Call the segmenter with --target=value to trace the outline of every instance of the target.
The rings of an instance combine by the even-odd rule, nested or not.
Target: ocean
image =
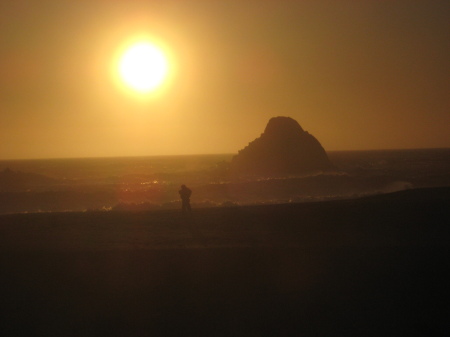
[[[450,186],[450,149],[419,149],[411,150],[337,151],[328,151],[328,156],[335,167],[334,171],[272,178],[250,177],[243,179],[231,179],[228,173],[229,165],[233,154],[105,158],[45,159],[33,160],[0,160],[0,213],[83,211],[140,210],[172,209],[180,207],[178,191],[181,184],[186,184],[193,190],[192,201],[193,207],[237,206],[247,204],[259,204],[314,201],[351,198],[415,188]]]

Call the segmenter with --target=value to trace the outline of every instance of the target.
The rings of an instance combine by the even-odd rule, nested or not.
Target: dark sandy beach
[[[192,219],[183,217],[179,211],[56,213],[1,215],[0,220],[1,302],[0,335],[5,336],[353,336],[418,336],[445,335],[450,330],[448,285],[450,224],[450,188],[412,190],[358,199],[311,203],[200,209],[194,210]]]

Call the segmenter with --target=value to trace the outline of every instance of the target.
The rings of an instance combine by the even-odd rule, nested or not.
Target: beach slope
[[[450,223],[450,188],[412,190],[358,199],[310,203],[201,209],[194,210],[192,217],[185,217],[178,211],[53,213],[0,215],[1,319],[0,330],[1,336],[40,335],[91,336],[256,336],[319,335],[323,336],[440,335],[449,329],[447,313],[449,296],[445,295],[448,282]]]

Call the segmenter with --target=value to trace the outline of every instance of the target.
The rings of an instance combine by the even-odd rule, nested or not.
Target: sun
[[[150,42],[145,41],[135,43],[126,49],[120,58],[118,66],[118,70],[121,80],[130,88],[141,93],[148,93],[154,91],[162,85],[167,77],[169,69],[169,63],[167,57],[161,48]]]

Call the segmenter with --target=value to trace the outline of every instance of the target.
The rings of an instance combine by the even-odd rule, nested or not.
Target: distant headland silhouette
[[[328,157],[323,147],[315,137],[306,131],[304,131],[297,121],[289,117],[282,117],[281,116],[271,118],[261,136],[252,141],[244,148],[239,151],[237,155],[232,158],[231,167],[233,173],[240,174],[275,176],[294,174],[310,173],[316,171],[331,170],[333,166]]]

